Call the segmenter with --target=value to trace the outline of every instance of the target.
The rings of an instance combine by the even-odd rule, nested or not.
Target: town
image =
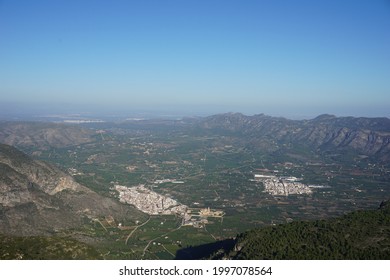
[[[319,188],[320,186],[311,185],[307,185],[299,182],[300,179],[292,176],[288,177],[280,177],[269,175],[255,174],[254,177],[256,181],[262,181],[266,192],[272,195],[277,196],[285,196],[297,194],[309,194],[313,193],[312,188]]]
[[[133,205],[138,209],[150,215],[175,215],[184,216],[187,211],[188,207],[184,205],[179,203],[175,200],[169,197],[161,195],[155,192],[150,190],[142,184],[134,187],[127,187],[119,185],[116,185],[115,188],[119,193],[120,202],[129,204]]]
[[[134,187],[128,187],[120,185],[115,185],[115,189],[119,194],[119,198],[120,202],[130,204],[134,206],[141,211],[150,215],[175,215],[182,218],[182,226],[192,226],[196,228],[201,228],[208,223],[207,217],[221,218],[225,215],[224,211],[207,208],[202,209],[190,208],[186,205],[182,204],[171,198],[157,193],[149,189],[142,184]]]

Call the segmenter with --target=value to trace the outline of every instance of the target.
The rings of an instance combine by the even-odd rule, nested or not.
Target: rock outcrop
[[[66,229],[80,226],[87,220],[111,216],[118,220],[125,219],[141,219],[145,215],[131,206],[123,205],[112,199],[100,195],[74,181],[72,177],[52,165],[32,159],[18,150],[8,145],[0,144],[0,233],[16,235],[29,235],[48,234]]]

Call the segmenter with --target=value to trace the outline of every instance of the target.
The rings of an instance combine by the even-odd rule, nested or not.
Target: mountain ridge
[[[258,143],[262,141],[269,143],[273,141],[282,144],[294,144],[299,145],[304,144],[320,151],[325,152],[331,150],[337,150],[344,151],[350,149],[362,154],[363,155],[376,157],[382,161],[386,161],[390,159],[390,119],[386,118],[373,118],[337,117],[330,115],[321,115],[313,119],[307,120],[291,120],[283,118],[267,116],[263,114],[248,116],[238,113],[229,113],[210,116],[199,120],[196,125],[196,129],[211,130],[221,133],[236,133],[239,135],[247,137],[249,142]],[[266,148],[274,148],[270,143]]]
[[[0,124],[0,143],[6,144],[20,148],[34,149],[39,148],[43,150],[46,150],[51,147],[57,148],[78,145],[92,142],[95,131],[73,125],[58,123],[36,122],[19,121],[15,122],[11,121],[2,121]]]

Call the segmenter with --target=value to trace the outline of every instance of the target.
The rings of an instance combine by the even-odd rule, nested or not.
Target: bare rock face
[[[24,189],[33,184],[40,186],[40,190],[48,194],[53,195],[58,192],[68,189],[75,191],[82,187],[74,181],[72,177],[66,174],[53,166],[43,162],[33,160],[23,153],[10,146],[1,144],[0,153],[0,162],[4,165],[4,169],[8,167],[8,172],[3,172],[9,177],[12,172],[14,173],[13,178],[8,178],[10,182],[18,178],[18,174],[24,175],[23,178],[27,180]]]
[[[14,170],[4,163],[0,163],[0,205],[8,207],[12,207],[16,205],[28,203],[32,199],[29,190],[28,192],[29,183],[28,179],[24,176],[22,176]]]
[[[353,150],[358,153],[369,156],[376,156],[382,160],[388,160],[390,157],[389,153],[390,151],[390,120],[385,118],[381,119],[357,118],[335,118],[331,119],[314,119],[307,125],[308,129],[304,130],[302,134],[296,138],[301,141],[305,141],[314,146],[323,150],[340,149],[338,150],[349,149]]]
[[[33,160],[23,153],[8,145],[0,144],[0,232],[15,235],[25,235],[48,234],[65,229],[78,227],[87,219],[93,219],[111,216],[115,219],[142,219],[143,214],[137,210],[106,197],[100,195],[74,181],[72,177],[55,167],[43,162]]]

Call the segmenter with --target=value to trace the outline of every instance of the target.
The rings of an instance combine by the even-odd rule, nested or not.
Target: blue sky
[[[31,108],[57,111],[98,110],[111,111],[152,110],[175,111],[194,114],[198,113],[241,112],[249,114],[262,113],[280,116],[313,116],[323,113],[362,116],[390,116],[390,0],[358,1],[288,1],[270,0],[246,1],[214,0],[148,1],[86,1],[34,1],[0,0],[0,105],[9,108]]]

